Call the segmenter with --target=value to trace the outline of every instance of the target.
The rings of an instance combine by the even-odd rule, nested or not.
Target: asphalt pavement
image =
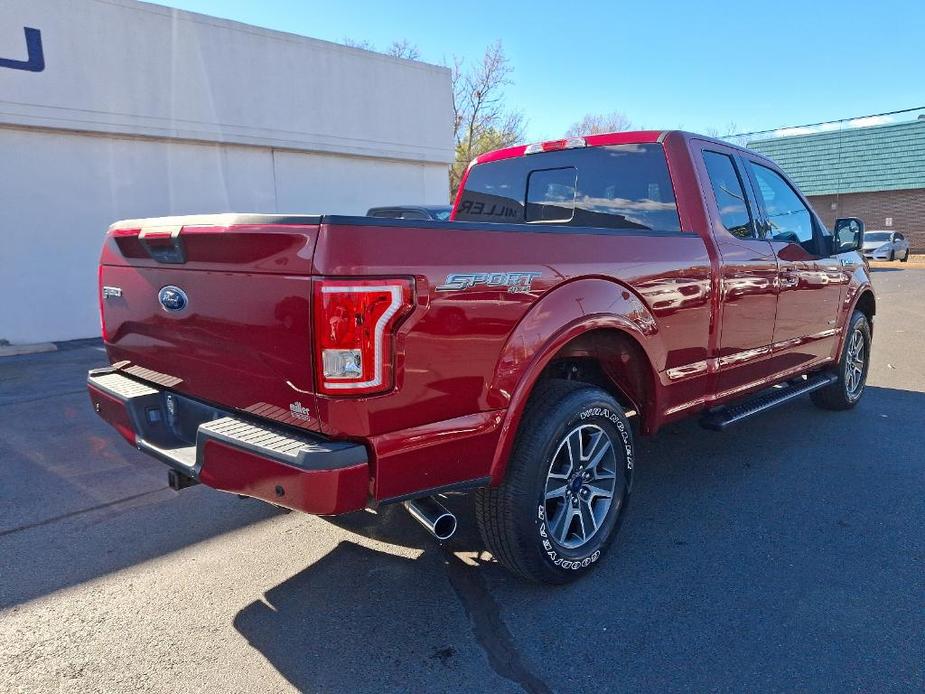
[[[804,399],[721,434],[703,430],[693,421],[675,425],[641,443],[634,495],[616,546],[591,576],[564,588],[527,585],[511,577],[481,550],[468,498],[453,498],[462,530],[442,549],[398,507],[322,520],[196,486],[177,494],[166,487],[166,468],[132,449],[92,412],[83,384],[86,370],[106,360],[96,342],[71,343],[59,352],[0,359],[0,691],[342,692],[375,691],[479,692],[722,691],[923,691],[925,687],[925,267],[897,264],[873,270],[878,296],[872,367],[863,401],[850,413],[823,412]]]

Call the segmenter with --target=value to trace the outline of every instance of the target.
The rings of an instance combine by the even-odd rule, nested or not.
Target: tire
[[[838,378],[831,385],[811,393],[811,398],[815,405],[823,409],[834,410],[845,410],[853,408],[859,401],[864,392],[870,359],[871,335],[870,325],[866,316],[856,309],[851,318],[844,343],[841,357],[835,371]],[[858,345],[857,339],[861,341],[859,355],[861,362],[853,355]]]
[[[911,251],[912,250],[908,249],[907,250],[905,254],[901,260],[902,263],[906,263],[909,259],[909,258]]]
[[[483,542],[499,562],[516,575],[535,582],[563,584],[579,578],[596,566],[618,531],[632,486],[635,446],[629,422],[616,400],[601,388],[574,381],[550,380],[539,383],[524,412],[503,484],[477,491],[475,499],[476,518]],[[578,452],[577,468],[572,461]]]

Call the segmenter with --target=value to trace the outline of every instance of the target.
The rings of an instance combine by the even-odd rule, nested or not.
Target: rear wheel
[[[911,249],[907,249],[901,261],[902,262],[904,263],[908,261],[911,251]]]
[[[837,380],[825,388],[812,392],[811,397],[814,403],[823,409],[842,410],[853,408],[861,398],[865,387],[869,365],[871,338],[870,324],[866,316],[858,310],[852,315],[840,360],[836,369]]]
[[[574,580],[595,566],[616,534],[630,493],[634,460],[634,443],[629,423],[617,401],[600,388],[573,381],[553,380],[540,383],[526,408],[504,482],[497,487],[480,490],[476,495],[476,515],[482,537],[489,550],[507,569],[528,580],[559,584]]]

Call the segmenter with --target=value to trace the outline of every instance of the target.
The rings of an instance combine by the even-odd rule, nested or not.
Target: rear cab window
[[[476,165],[469,171],[455,216],[456,221],[497,222],[558,225],[651,231],[681,231],[679,216],[664,151],[660,144],[649,143],[588,147],[520,156]]]

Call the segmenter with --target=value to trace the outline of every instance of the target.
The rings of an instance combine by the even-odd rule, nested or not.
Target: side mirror
[[[863,245],[864,223],[860,218],[841,218],[836,220],[833,233],[833,238],[834,254],[856,251],[860,249]]]

